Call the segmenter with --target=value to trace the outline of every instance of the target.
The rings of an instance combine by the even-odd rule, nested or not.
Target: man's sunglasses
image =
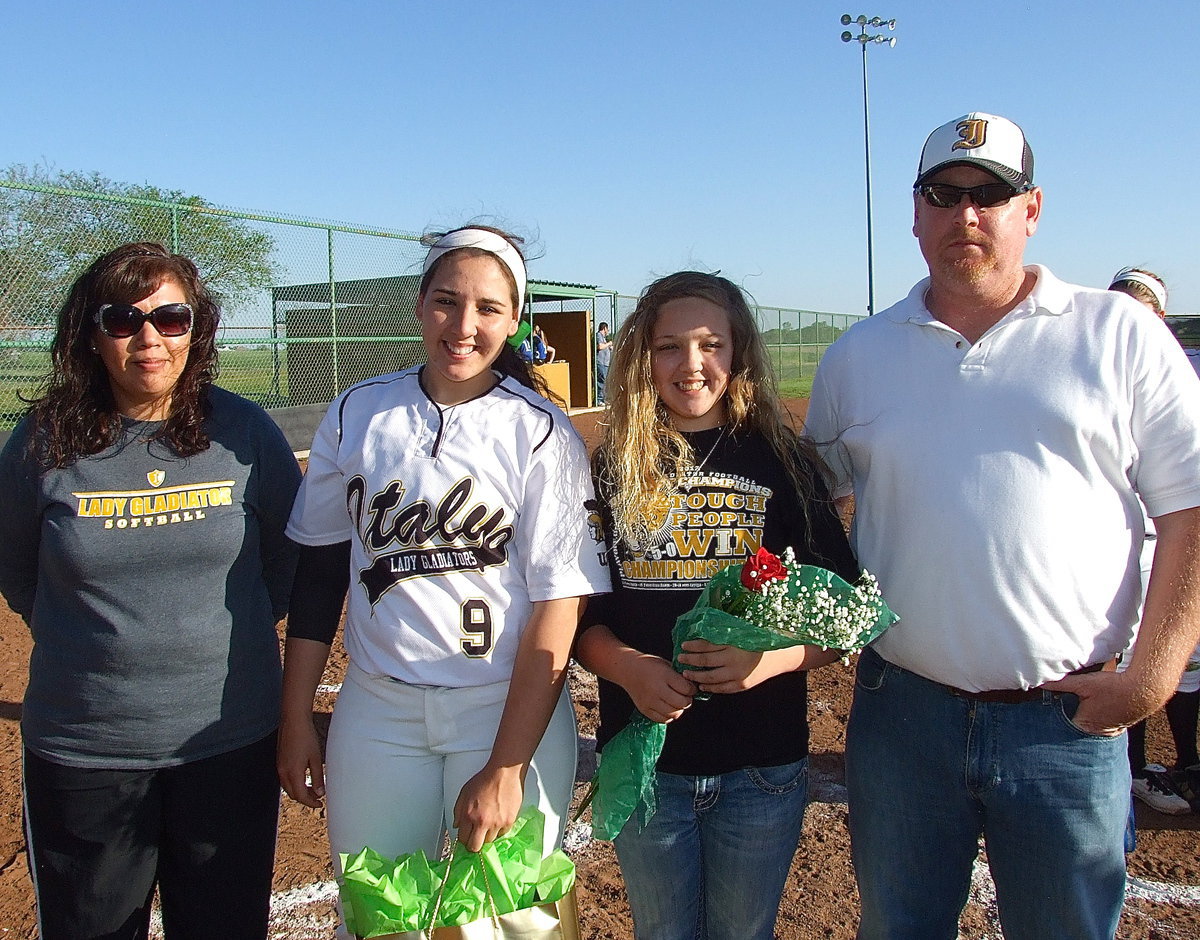
[[[957,207],[965,194],[979,208],[991,208],[1005,203],[1019,193],[1011,185],[997,182],[970,187],[962,187],[941,183],[930,183],[917,185],[916,190],[931,207],[945,209]]]
[[[193,311],[187,303],[171,303],[162,305],[147,313],[130,304],[102,304],[95,314],[94,320],[108,337],[121,339],[131,337],[140,332],[145,322],[149,321],[163,337],[178,337],[187,334],[192,328]]]

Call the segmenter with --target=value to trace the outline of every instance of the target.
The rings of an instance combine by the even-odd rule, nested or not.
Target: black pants
[[[1194,692],[1176,692],[1167,702],[1164,709],[1176,751],[1175,768],[1182,769],[1200,763],[1200,755],[1197,750],[1198,721],[1200,721],[1200,691]],[[1131,771],[1136,775],[1142,772],[1147,763],[1145,743],[1146,721],[1144,720],[1128,728],[1129,752]],[[1167,769],[1171,769],[1171,765],[1166,763]]]
[[[275,771],[275,734],[231,752],[169,768],[137,771],[66,767],[24,751],[25,822],[30,868],[37,898],[41,940],[143,940],[148,934],[152,895],[158,884],[165,936],[171,940],[263,940],[267,933],[280,790]]]

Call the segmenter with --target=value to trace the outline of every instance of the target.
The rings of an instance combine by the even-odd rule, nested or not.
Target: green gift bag
[[[367,847],[353,855],[342,854],[343,877],[340,892],[347,929],[362,940],[399,937],[408,940],[479,940],[504,937],[525,940],[578,940],[578,923],[573,894],[575,872],[573,862],[559,849],[542,858],[544,816],[535,806],[524,809],[508,833],[473,854],[457,843],[449,858],[432,862],[421,850],[390,861]]]
[[[460,926],[434,928],[430,931],[412,931],[378,936],[377,940],[580,940],[580,933],[575,892],[574,888],[557,901],[471,922]]]
[[[409,940],[502,940],[581,940],[574,885],[565,895],[557,900],[504,914],[497,914],[458,926],[437,927],[430,932],[422,932],[391,935]]]

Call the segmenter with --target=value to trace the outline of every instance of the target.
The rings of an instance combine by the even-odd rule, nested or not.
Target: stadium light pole
[[[871,34],[867,28],[895,30],[896,19],[885,20],[877,16],[869,17],[862,15],[853,18],[848,14],[843,14],[840,21],[843,26],[857,25],[860,32],[855,36],[849,29],[843,32],[840,37],[845,44],[856,40],[861,46],[862,55],[863,100],[866,182],[867,253],[868,273],[868,315],[874,315],[873,234],[869,122],[867,56],[867,45],[878,42],[893,47],[897,39],[879,33]]]

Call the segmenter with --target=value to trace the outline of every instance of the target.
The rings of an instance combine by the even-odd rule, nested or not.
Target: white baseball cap
[[[958,164],[978,165],[1021,192],[1033,189],[1033,154],[1021,128],[1005,118],[984,112],[972,112],[938,127],[930,134],[922,150],[916,184],[920,185],[942,168]]]

